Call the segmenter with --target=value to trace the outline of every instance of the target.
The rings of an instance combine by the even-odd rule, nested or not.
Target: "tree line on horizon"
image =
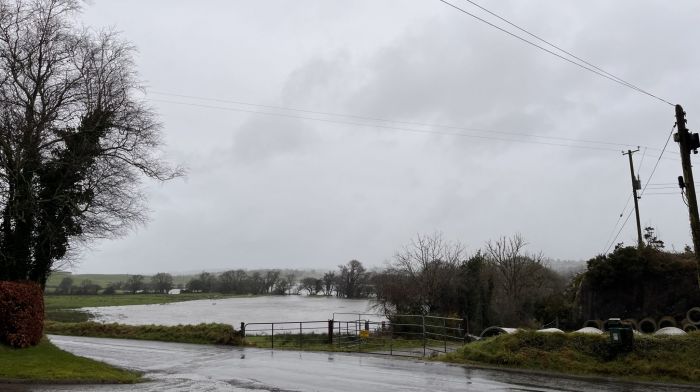
[[[584,271],[564,273],[554,270],[542,253],[529,253],[523,237],[518,234],[489,241],[472,255],[467,255],[463,244],[446,240],[438,233],[418,236],[396,252],[392,262],[382,271],[367,271],[360,261],[352,260],[319,277],[303,276],[280,270],[245,271],[241,269],[215,273],[203,272],[191,278],[186,284],[174,285],[171,274],[159,273],[148,279],[141,275],[132,275],[124,282],[109,285],[101,294],[128,293],[167,293],[173,288],[180,288],[186,292],[246,295],[318,295],[342,298],[369,298],[377,311],[387,315],[398,314],[425,314],[462,318],[470,331],[479,331],[491,325],[527,327],[553,326],[574,329],[588,318],[626,317],[639,318],[680,312],[695,298],[700,298],[700,293],[687,278],[684,267],[692,268],[692,252],[686,248],[682,253],[666,252],[662,241],[655,236],[653,228],[647,227],[644,248],[640,250],[619,244],[611,254],[597,256],[589,260]],[[97,294],[101,288],[87,280],[75,287],[67,276],[56,289],[54,294]],[[649,282],[668,280],[673,275],[674,286],[651,299],[635,294],[641,290],[649,291]]]
[[[185,284],[175,284],[172,274],[161,272],[149,277],[142,275],[129,275],[126,281],[112,282],[103,287],[89,279],[85,279],[78,283],[70,276],[64,277],[53,291],[46,290],[46,294],[61,295],[134,294],[138,293],[167,294],[173,289],[196,293],[216,293],[242,295],[300,295],[298,294],[333,296],[344,298],[366,298],[372,295],[372,289],[369,283],[372,275],[358,260],[352,260],[347,263],[339,266],[337,271],[327,271],[321,278],[317,278],[277,269],[250,272],[243,269],[230,270],[219,273],[202,272],[194,276]]]

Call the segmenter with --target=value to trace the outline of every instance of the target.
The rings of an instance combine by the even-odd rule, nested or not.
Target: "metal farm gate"
[[[388,317],[378,314],[334,313],[332,319],[320,321],[273,322],[257,323],[241,323],[241,330],[247,343],[263,348],[267,348],[371,353],[376,354],[424,357],[455,350],[465,344],[465,331],[461,319],[418,315],[393,315]]]

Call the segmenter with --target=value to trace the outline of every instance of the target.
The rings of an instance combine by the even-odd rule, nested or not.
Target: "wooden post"
[[[328,344],[331,345],[333,344],[334,323],[334,320],[330,320],[329,318],[328,323]]]
[[[685,183],[688,206],[691,231],[693,241],[695,258],[698,268],[698,285],[700,285],[700,220],[692,170],[692,165],[690,159],[690,155],[692,147],[691,140],[691,135],[686,126],[685,113],[681,105],[676,105],[675,109],[676,119],[676,123],[678,130],[675,140],[679,142],[683,172],[684,183]]]
[[[644,247],[641,227],[638,200],[637,190],[641,188],[640,184],[635,175],[634,170],[632,155],[635,151],[636,152],[640,150],[631,151],[633,150],[628,150],[626,154],[623,151],[623,155],[628,155],[631,175],[632,187],[636,218],[638,241],[638,250],[641,251]]]

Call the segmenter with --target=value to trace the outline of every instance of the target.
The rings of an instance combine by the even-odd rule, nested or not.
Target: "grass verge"
[[[366,338],[358,338],[355,336],[334,336],[334,340],[332,344],[328,341],[328,335],[323,333],[309,333],[305,334],[283,333],[274,336],[274,342],[270,335],[252,335],[246,336],[244,341],[245,345],[260,348],[270,348],[286,350],[343,352],[382,353],[422,350],[423,344],[422,340],[399,339],[380,336],[370,336]]]
[[[173,326],[151,325],[136,326],[113,323],[106,324],[91,322],[67,323],[48,321],[45,324],[45,333],[59,335],[95,337],[108,338],[147,340],[201,344],[239,345],[243,344],[240,334],[230,325],[224,324],[215,324],[181,325]]]
[[[607,335],[563,334],[548,334],[526,331],[510,335],[504,335],[468,344],[458,351],[439,357],[442,361],[467,364],[483,364],[493,366],[548,371],[580,375],[614,377],[643,381],[695,383],[700,382],[700,368],[697,364],[697,359],[700,355],[700,333],[696,332],[682,336],[635,336],[634,351],[627,353],[616,353],[615,349],[609,344]]]
[[[48,339],[44,338],[38,346],[24,349],[15,349],[0,344],[0,382],[31,382],[94,383],[133,383],[141,381],[141,377],[139,373],[113,367],[104,363],[77,356],[61,350],[52,344]]]

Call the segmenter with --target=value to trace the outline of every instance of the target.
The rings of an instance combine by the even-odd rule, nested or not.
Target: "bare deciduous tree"
[[[63,259],[76,241],[117,236],[144,220],[146,210],[139,180],[144,177],[165,180],[181,175],[181,169],[171,167],[159,158],[160,126],[149,107],[136,97],[139,87],[133,61],[133,47],[112,31],[94,32],[73,26],[73,17],[79,10],[78,0],[0,0],[0,280],[31,280],[44,284],[54,263]]]
[[[494,266],[501,288],[500,313],[505,321],[523,321],[522,310],[523,304],[534,300],[541,295],[541,289],[549,280],[549,270],[544,263],[544,258],[542,254],[529,254],[524,251],[527,244],[520,234],[516,234],[511,237],[502,237],[495,241],[489,241],[486,245],[486,258]]]
[[[428,313],[436,311],[444,306],[444,297],[455,297],[457,293],[447,293],[456,287],[455,280],[458,276],[457,271],[464,258],[464,248],[461,243],[444,240],[441,233],[434,233],[430,235],[419,235],[395,255],[393,268],[388,271],[394,275],[394,280],[405,282],[401,285],[394,287],[404,293],[394,293],[407,298],[416,297],[412,301],[411,309],[404,310],[418,311]],[[405,290],[412,286],[410,295]],[[399,288],[408,284],[408,287]]]
[[[504,293],[511,300],[516,301],[521,298],[526,288],[532,285],[536,285],[538,280],[536,272],[542,267],[543,258],[542,254],[531,255],[524,253],[524,249],[527,244],[520,234],[516,234],[511,237],[502,237],[495,241],[489,241],[486,245],[486,254],[490,262],[494,264],[501,278]]]
[[[171,274],[167,273],[158,273],[151,277],[151,282],[154,292],[166,294],[172,289],[173,285],[173,278]]]
[[[333,292],[335,288],[336,278],[337,280],[335,273],[333,272],[328,272],[326,273],[325,273],[322,279],[323,283],[323,287],[322,287],[324,295],[328,296],[332,295]]]

